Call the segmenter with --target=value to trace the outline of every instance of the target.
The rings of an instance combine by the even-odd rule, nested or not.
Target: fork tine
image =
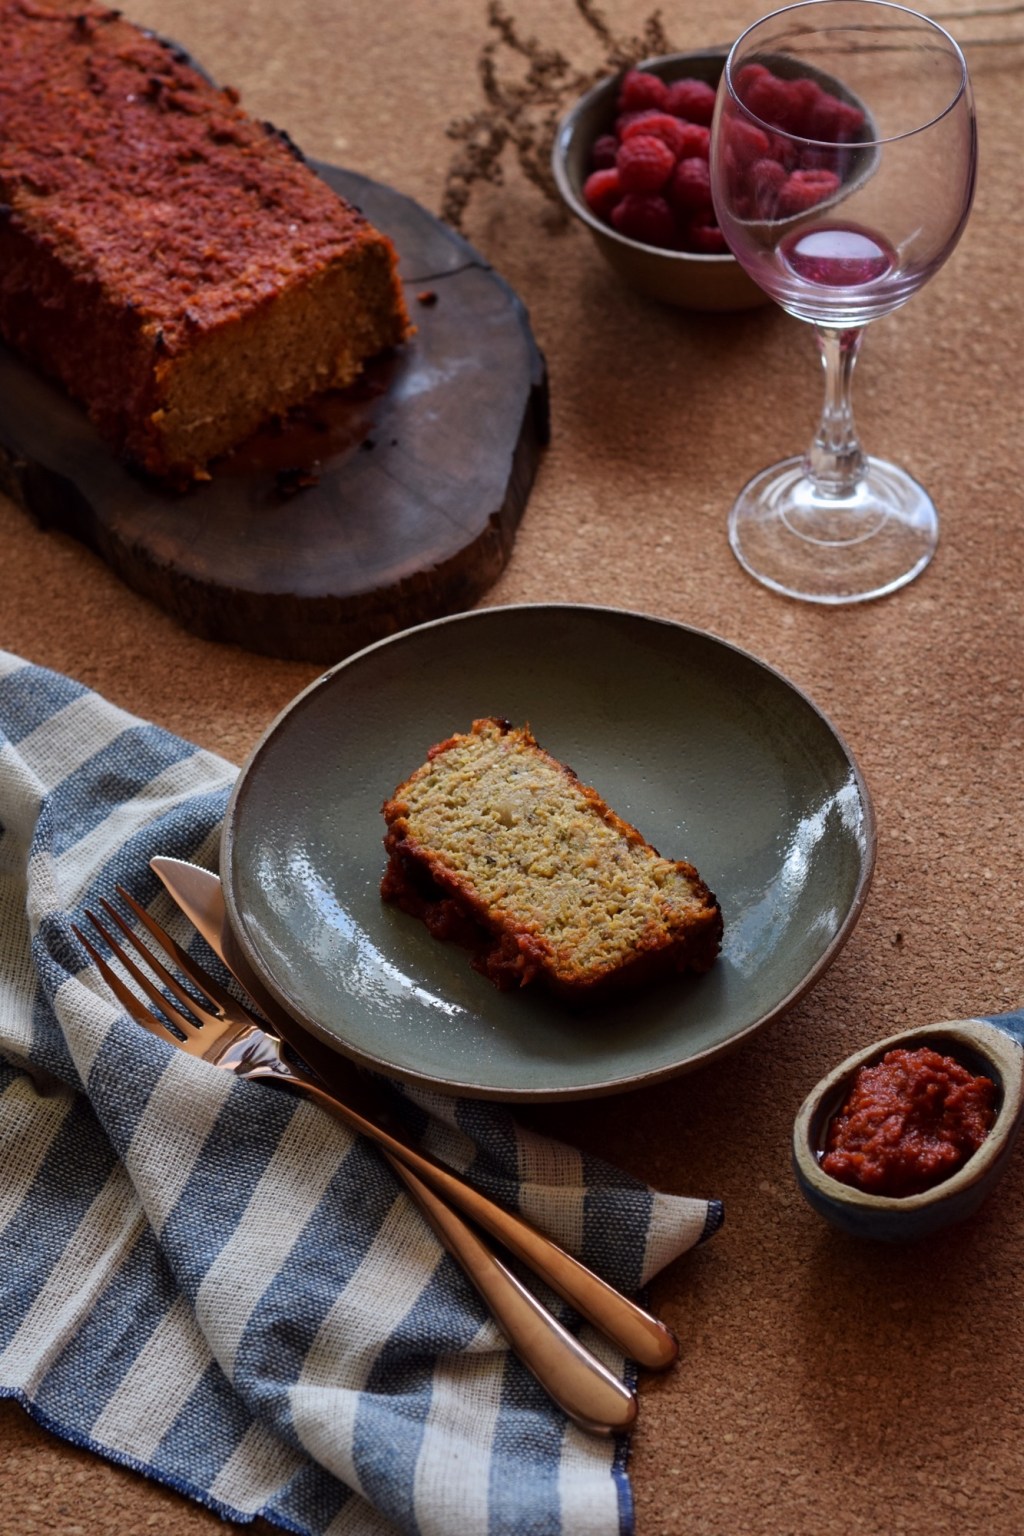
[[[156,1036],[176,1045],[181,1043],[172,1030],[155,1017],[141,1000],[131,991],[81,930],[73,923],[72,930],[90,956],[105,981],[134,1020]]]
[[[195,1023],[190,1026],[195,1029],[196,1024],[211,1025],[219,1022],[221,1015],[207,1010],[188,992],[160,960],[139,939],[117,910],[105,898],[100,897],[101,905],[120,930],[126,941],[149,969],[172,993],[181,1005],[194,1016]],[[144,986],[144,979],[127,957],[119,952],[119,958]],[[159,996],[148,990],[147,995],[159,1002]],[[100,929],[107,942],[111,943],[110,935]],[[96,918],[90,913],[90,919],[98,927]],[[117,953],[118,948],[112,944]]]
[[[113,937],[94,913],[86,911],[91,923],[142,991],[187,1040],[195,1037],[199,1027],[195,1019],[188,1018],[171,1004],[165,995],[150,977],[146,975],[125,950]],[[128,988],[114,988],[118,996],[124,1001],[125,995],[132,996]],[[154,970],[158,973],[164,969],[154,961]]]
[[[218,1017],[224,1016],[225,1010],[240,1011],[261,1028],[267,1029],[267,1023],[252,1008],[229,992],[212,976],[160,926],[147,910],[138,903],[124,887],[118,885],[117,893],[144,926],[156,942],[207,999]]]

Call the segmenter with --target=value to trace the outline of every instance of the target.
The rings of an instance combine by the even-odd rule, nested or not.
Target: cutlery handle
[[[649,1369],[661,1371],[677,1359],[679,1343],[670,1329],[586,1267],[522,1217],[502,1207],[432,1159],[416,1151],[303,1074],[288,1067],[283,1075],[316,1101],[386,1150],[446,1201],[472,1219],[522,1261],[627,1356]]]
[[[385,1154],[443,1244],[458,1261],[491,1310],[508,1343],[557,1404],[583,1430],[601,1436],[627,1431],[637,1416],[636,1396],[570,1334],[500,1261],[475,1234],[412,1170],[390,1154]]]

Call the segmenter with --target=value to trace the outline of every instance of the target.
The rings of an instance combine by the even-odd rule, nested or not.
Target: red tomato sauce
[[[878,1062],[858,1069],[845,1102],[829,1124],[821,1166],[831,1177],[869,1193],[890,1196],[906,1196],[926,1190],[953,1174],[982,1143],[994,1122],[997,1088],[988,1077],[975,1076],[957,1061],[927,1048],[893,1049]]]

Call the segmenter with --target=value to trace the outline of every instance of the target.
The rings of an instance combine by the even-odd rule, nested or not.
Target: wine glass
[[[949,257],[968,219],[976,175],[976,126],[967,68],[957,42],[926,16],[886,0],[804,0],[765,17],[744,31],[729,50],[712,126],[711,171],[716,217],[741,266],[789,313],[813,324],[825,375],[825,403],[816,436],[807,453],[773,465],[748,482],[729,515],[729,542],[745,570],[775,591],[808,601],[831,604],[859,602],[893,591],[921,573],[935,550],[939,526],[927,492],[901,468],[862,452],[850,407],[852,378],[865,325],[902,305]]]

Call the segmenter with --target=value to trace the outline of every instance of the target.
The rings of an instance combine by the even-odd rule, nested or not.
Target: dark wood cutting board
[[[395,355],[375,361],[352,390],[324,397],[284,427],[262,433],[215,467],[212,480],[180,495],[164,490],[129,471],[104,447],[80,408],[6,349],[0,348],[0,483],[43,527],[57,527],[91,546],[129,586],[145,595],[194,633],[280,658],[329,663],[405,627],[470,607],[492,585],[509,559],[548,430],[546,370],[521,301],[476,250],[409,198],[350,171],[315,164],[318,173],[393,239],[416,336]]]

